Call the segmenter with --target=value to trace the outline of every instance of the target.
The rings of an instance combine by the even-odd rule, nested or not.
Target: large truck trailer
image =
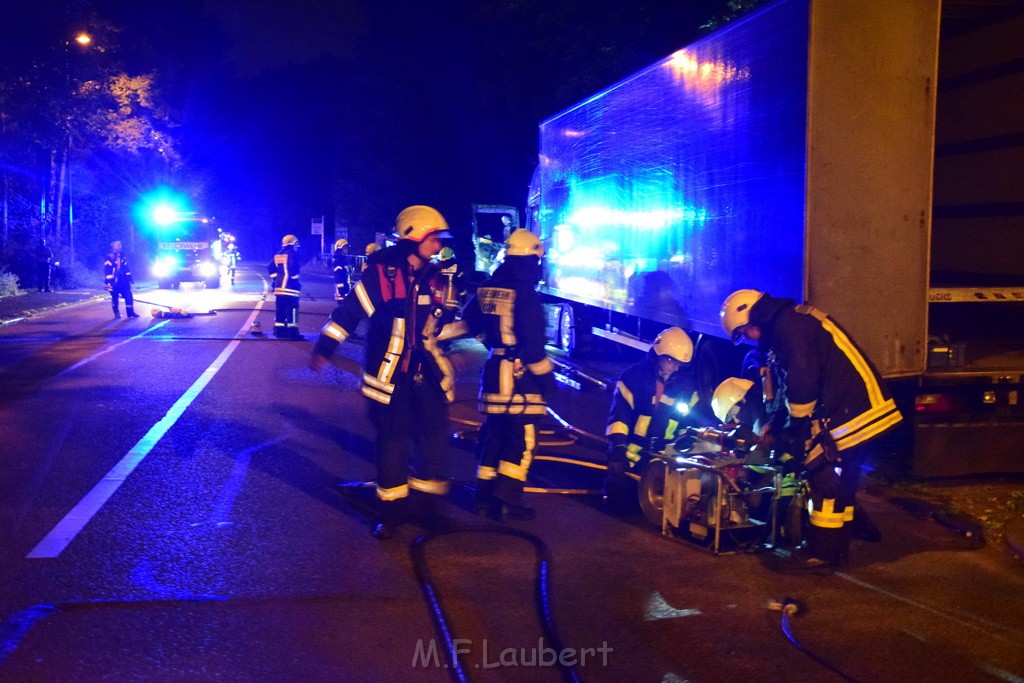
[[[531,185],[525,221],[547,245],[543,289],[552,308],[558,342],[571,352],[599,337],[643,349],[664,326],[681,325],[697,339],[696,365],[706,391],[724,377],[742,371],[743,355],[724,338],[719,319],[720,304],[732,290],[754,288],[814,305],[838,318],[898,391],[914,436],[913,471],[924,476],[1024,470],[1024,414],[1019,401],[1024,360],[1024,239],[1019,94],[1014,116],[986,116],[991,136],[1005,136],[1003,152],[985,160],[993,144],[970,147],[971,109],[1006,107],[981,80],[993,72],[984,49],[969,50],[951,75],[959,108],[943,125],[936,165],[936,93],[939,88],[940,0],[781,0],[665,58],[541,123],[538,166]],[[976,185],[998,215],[975,216]],[[1012,40],[1016,56],[1000,53],[994,58],[1019,63],[1021,41]],[[1007,175],[995,187],[976,184],[974,178]],[[1018,64],[1015,93],[1023,92]]]

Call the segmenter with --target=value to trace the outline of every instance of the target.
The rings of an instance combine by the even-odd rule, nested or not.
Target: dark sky
[[[311,217],[325,214],[329,231],[338,224],[358,243],[387,228],[401,207],[419,202],[436,205],[458,234],[467,235],[471,202],[523,205],[537,153],[537,126],[542,120],[696,39],[699,25],[724,6],[726,0],[452,0],[441,2],[383,0],[7,0],[28,14],[72,24],[87,16],[120,44],[120,55],[130,71],[158,70],[164,97],[181,116],[175,131],[185,163],[173,180],[187,190],[200,213],[213,216],[259,251],[270,250],[284,233],[308,234]]]
[[[345,0],[288,0],[241,3],[230,0],[207,0],[206,9],[229,40],[228,56],[238,78],[230,102],[229,159],[238,161],[219,170],[231,187],[220,199],[255,196],[217,209],[233,222],[245,220],[261,231],[303,230],[310,216],[322,213],[361,242],[384,228],[399,209],[410,203],[431,203],[442,210],[458,233],[468,226],[471,202],[523,204],[537,152],[536,125],[545,118],[695,39],[700,24],[725,2],[670,0],[623,2],[568,0],[455,0],[443,3]],[[259,215],[241,216],[257,208]]]

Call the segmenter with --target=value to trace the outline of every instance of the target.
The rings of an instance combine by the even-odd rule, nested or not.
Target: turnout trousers
[[[276,294],[275,297],[275,314],[274,335],[277,337],[295,337],[299,335],[298,324],[299,296],[295,295]]]
[[[541,416],[533,415],[487,414],[481,429],[478,456],[477,484],[478,498],[483,499],[489,494],[509,505],[521,505],[524,487],[537,443],[537,425]]]
[[[376,430],[375,446],[377,465],[377,497],[380,504],[381,522],[398,523],[407,511],[410,489],[432,495],[445,495],[448,490],[448,482],[444,474],[443,456],[451,433],[447,400],[443,391],[437,384],[409,378],[396,386],[389,405],[370,400],[368,409],[369,417]],[[412,454],[413,446],[418,457],[413,461]]]
[[[808,545],[807,550],[812,556],[838,565],[848,560],[855,509],[856,496],[863,460],[869,446],[865,443],[841,451],[842,463],[827,463],[808,475],[810,494],[808,502],[809,524],[807,535]]]
[[[115,315],[119,315],[119,295],[125,302],[126,312],[130,315],[134,314],[133,303],[133,294],[130,285],[119,284],[115,284],[110,292],[111,298],[112,309]]]

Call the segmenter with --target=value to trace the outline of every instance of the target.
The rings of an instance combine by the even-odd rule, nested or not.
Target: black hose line
[[[542,622],[544,634],[556,652],[564,652],[564,647],[556,629],[550,603],[550,590],[548,584],[551,561],[551,554],[547,545],[536,535],[516,529],[503,527],[475,525],[440,531],[429,531],[416,538],[410,545],[410,551],[418,582],[431,609],[431,615],[439,634],[446,644],[451,662],[449,669],[454,680],[463,683],[469,680],[464,662],[460,658],[460,652],[456,650],[453,637],[440,599],[433,583],[433,578],[426,560],[425,547],[432,540],[445,536],[463,533],[492,533],[512,536],[528,541],[534,546],[537,556],[535,591],[536,606]],[[558,661],[562,679],[568,683],[576,683],[580,680],[574,668],[562,662],[559,656]]]
[[[844,681],[851,683],[858,683],[855,679],[802,645],[796,638],[793,631],[790,615],[796,613],[796,604],[791,602],[783,605],[781,609],[782,615],[782,619],[781,624],[783,633],[787,638],[796,648],[818,664],[835,674]]]

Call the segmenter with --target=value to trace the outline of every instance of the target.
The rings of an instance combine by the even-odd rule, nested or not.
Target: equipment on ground
[[[756,450],[756,440],[740,431],[687,428],[681,437],[654,456],[645,469],[638,486],[640,505],[646,519],[661,528],[662,534],[688,540],[709,550],[714,554],[755,550],[784,544],[793,548],[802,540],[804,485],[791,475],[785,475]]]

